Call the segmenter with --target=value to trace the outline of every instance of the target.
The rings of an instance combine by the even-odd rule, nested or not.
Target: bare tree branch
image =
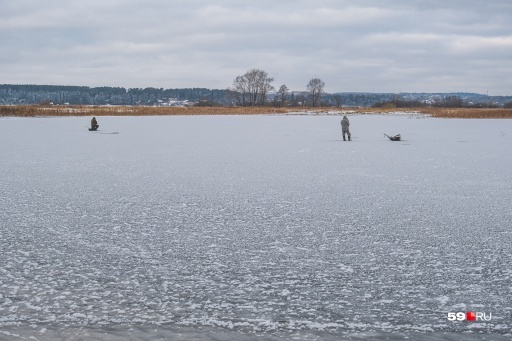
[[[325,84],[322,80],[318,78],[313,78],[315,79],[311,79],[307,85],[307,90],[310,92],[312,100],[312,104],[313,108],[317,104],[318,100],[322,94]]]

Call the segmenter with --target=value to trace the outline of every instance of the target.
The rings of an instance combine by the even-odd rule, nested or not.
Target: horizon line
[[[226,91],[231,89],[221,89],[202,87],[188,87],[174,88],[152,87],[135,87],[113,86],[103,85],[105,86],[72,85],[40,84],[9,84],[0,84],[0,87],[9,86],[37,86],[60,87],[74,87],[94,89],[95,88],[114,88],[130,90],[131,89],[144,89],[170,90],[177,89],[204,89],[212,91]],[[386,92],[364,91],[337,91],[335,92],[324,92],[324,94],[470,94],[491,97],[512,97],[512,95],[489,95],[488,93],[484,93],[461,91],[455,91],[445,92],[441,91],[435,92],[422,91],[410,92]],[[290,90],[289,93],[308,93],[308,90]],[[274,93],[277,91],[272,91],[270,93]]]

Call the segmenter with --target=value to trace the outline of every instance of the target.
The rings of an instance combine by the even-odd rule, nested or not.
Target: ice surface
[[[418,115],[368,116],[349,115],[353,142],[342,142],[339,116],[292,115],[286,116],[102,117],[98,118],[101,132],[89,132],[85,127],[91,118],[0,118],[0,339],[90,339],[99,340],[176,338],[230,340],[293,338],[334,340],[343,338],[380,339],[386,337],[420,339],[509,339],[512,335],[512,152],[512,120],[457,120],[433,119]],[[492,313],[492,321],[475,323],[447,321],[447,312],[476,311]],[[402,135],[402,142],[390,142],[382,133]]]

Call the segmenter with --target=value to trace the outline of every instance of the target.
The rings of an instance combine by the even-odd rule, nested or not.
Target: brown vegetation
[[[296,111],[289,108],[259,107],[155,107],[133,106],[57,106],[27,105],[21,105],[17,106],[0,106],[0,116],[33,117],[37,117],[46,116],[50,117],[55,116],[153,116],[176,115],[241,115],[264,114],[281,114]]]
[[[0,116],[21,117],[41,117],[64,116],[150,116],[177,115],[243,115],[274,114],[283,114],[297,112],[330,113],[341,112],[340,108],[317,108],[263,107],[155,107],[133,106],[62,106],[40,105],[18,105],[16,106],[0,106]],[[512,118],[512,108],[496,108],[492,109],[478,108],[426,108],[408,109],[386,108],[342,108],[343,112],[347,111],[362,114],[374,114],[401,111],[417,112],[440,118]]]
[[[432,117],[443,118],[455,118],[476,119],[481,118],[504,119],[512,119],[512,108],[420,108],[416,111],[423,113],[431,115]]]

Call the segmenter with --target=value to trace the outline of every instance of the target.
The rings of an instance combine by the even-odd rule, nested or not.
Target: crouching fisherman
[[[91,121],[91,128],[88,130],[94,131],[98,129],[99,127],[99,126],[95,117],[93,117]]]

